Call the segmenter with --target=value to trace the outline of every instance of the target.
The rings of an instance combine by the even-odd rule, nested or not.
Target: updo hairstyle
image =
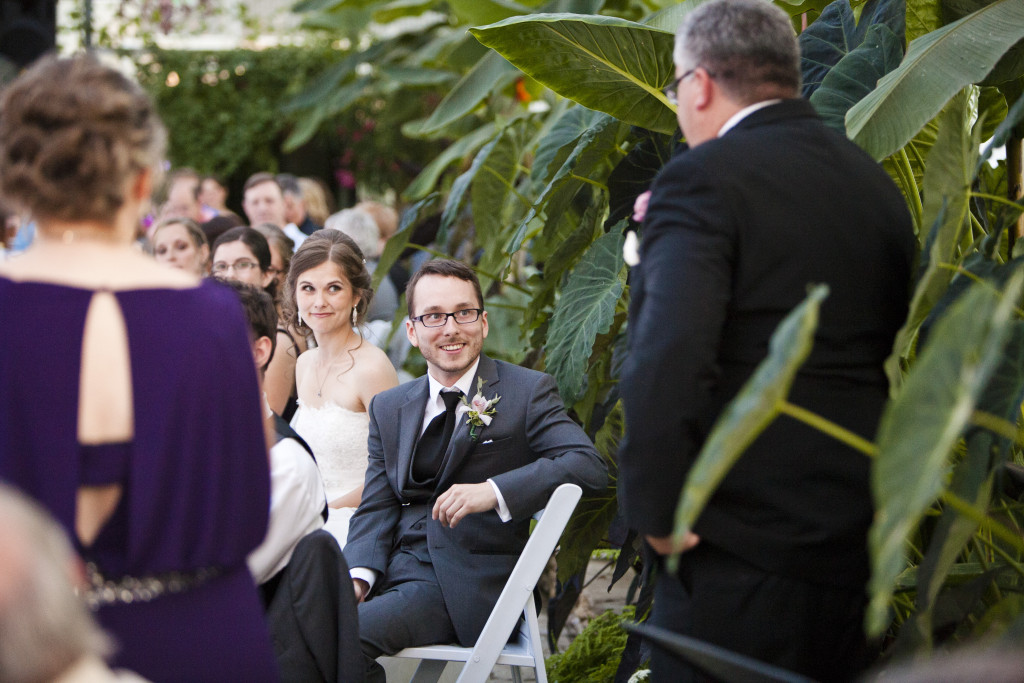
[[[158,171],[166,143],[166,132],[149,97],[138,85],[91,54],[85,53],[68,58],[44,57],[4,90],[0,102],[0,194],[42,221],[110,221],[126,200],[125,193],[133,176],[146,168]]]
[[[282,314],[288,325],[297,329],[300,327],[296,297],[296,283],[301,274],[326,262],[330,261],[337,265],[348,280],[359,299],[356,309],[356,325],[363,323],[372,298],[371,277],[366,267],[362,252],[352,239],[338,230],[330,229],[323,229],[315,232],[304,241],[293,256],[285,284],[282,305]]]
[[[155,244],[157,234],[164,228],[174,225],[183,225],[197,250],[209,244],[205,233],[193,219],[185,217],[174,217],[165,219],[159,222],[150,234],[150,244]]]

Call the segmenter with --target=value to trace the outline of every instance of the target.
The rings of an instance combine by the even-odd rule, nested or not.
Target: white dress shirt
[[[247,563],[256,583],[261,584],[271,578],[287,565],[298,542],[307,534],[323,526],[322,513],[327,499],[319,470],[311,455],[294,439],[285,438],[270,447],[271,489],[270,513],[267,532],[263,542],[247,557]]]

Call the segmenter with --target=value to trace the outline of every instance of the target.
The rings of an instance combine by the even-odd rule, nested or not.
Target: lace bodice
[[[318,408],[311,407],[299,399],[299,406],[290,425],[311,446],[318,464],[329,501],[363,484],[367,465],[368,414],[364,412],[355,412],[329,402]]]

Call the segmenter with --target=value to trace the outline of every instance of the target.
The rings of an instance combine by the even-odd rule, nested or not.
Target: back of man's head
[[[246,319],[250,336],[250,343],[253,344],[262,337],[268,337],[271,341],[270,354],[265,363],[260,370],[265,372],[276,348],[276,334],[278,317],[272,297],[266,291],[251,285],[232,280],[227,280],[222,283],[234,290],[241,303]]]
[[[711,75],[728,97],[746,106],[767,99],[796,97],[800,89],[800,54],[796,36],[788,15],[767,0],[712,0],[694,10],[684,18],[676,34],[674,61],[683,71],[701,66]]]
[[[7,683],[39,683],[53,680],[83,658],[104,656],[110,648],[110,642],[93,620],[85,604],[73,591],[72,578],[76,560],[70,544],[61,528],[34,502],[10,487],[0,484],[0,578],[0,681]]]

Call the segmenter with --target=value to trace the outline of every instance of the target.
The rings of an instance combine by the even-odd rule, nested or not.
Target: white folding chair
[[[513,678],[517,683],[521,682],[520,667],[534,667],[537,683],[547,683],[546,672],[533,591],[582,494],[581,488],[574,484],[562,484],[552,494],[545,509],[533,516],[539,520],[496,603],[474,647],[466,648],[455,645],[437,645],[407,648],[391,656],[398,658],[422,659],[410,683],[432,683],[438,681],[448,662],[466,662],[457,680],[461,683],[484,683],[497,663],[511,666]],[[515,640],[509,642],[520,615],[524,616]]]

